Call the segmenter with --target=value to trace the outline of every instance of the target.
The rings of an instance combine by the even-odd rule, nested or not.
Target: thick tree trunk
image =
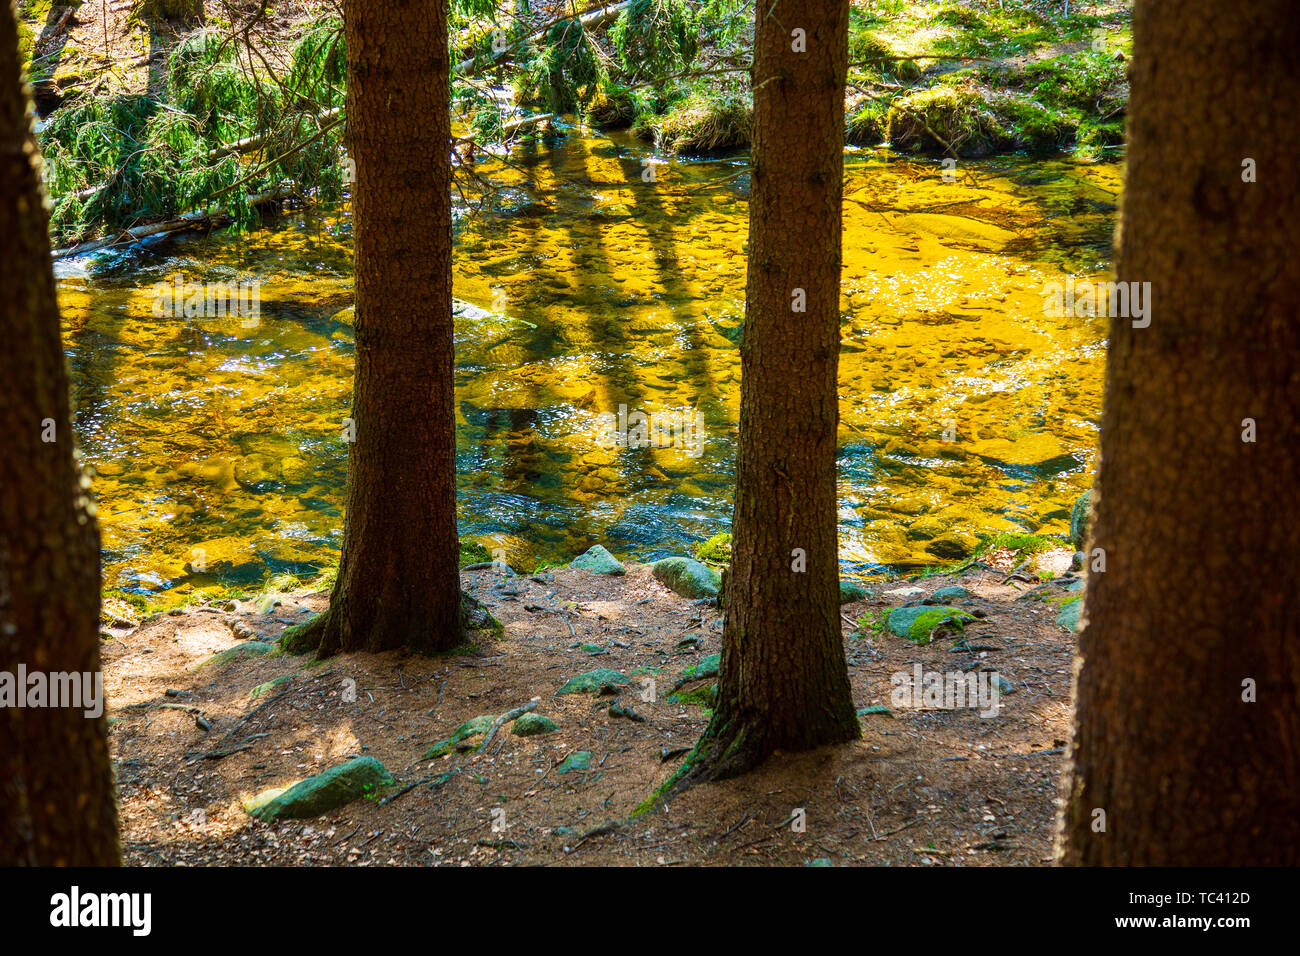
[[[450,124],[446,3],[439,0],[349,0],[344,12],[348,65],[348,143],[356,169],[354,200],[356,374],[353,404],[355,441],[350,448],[346,522],[340,570],[329,610],[305,640],[319,638],[318,653],[404,648],[426,652],[451,648],[462,641],[456,515],[450,193]]]
[[[1294,606],[1300,478],[1300,266],[1292,233],[1300,215],[1296,174],[1300,127],[1287,112],[1300,96],[1300,25],[1290,0],[1225,5],[1221,0],[1140,1],[1136,7],[1129,150],[1118,280],[1151,283],[1150,326],[1135,328],[1131,319],[1112,319],[1094,536],[1090,547],[1104,550],[1106,571],[1089,575],[1072,755],[1062,833],[1063,861],[1083,865],[1295,864],[1300,861],[1300,628]],[[1257,440],[1244,440],[1253,418]]]
[[[755,107],[746,314],[742,354],[741,412],[731,566],[725,595],[726,617],[717,708],[678,785],[732,776],[752,768],[775,751],[798,751],[856,739],[859,733],[844,656],[839,612],[836,477],[838,406],[839,299],[843,144],[843,92],[847,60],[848,3],[785,2],[758,4],[753,82]]]
[[[0,456],[0,679],[16,683],[20,666],[31,674],[68,673],[84,688],[81,676],[99,674],[99,546],[97,529],[74,454],[67,373],[62,349],[39,160],[18,59],[16,18],[11,0],[0,2],[0,208],[0,326],[0,432],[6,445]],[[18,706],[12,698],[0,703],[0,865],[114,865],[120,862],[112,779],[103,713],[87,717],[89,706],[50,706]],[[28,685],[8,686],[30,704]]]

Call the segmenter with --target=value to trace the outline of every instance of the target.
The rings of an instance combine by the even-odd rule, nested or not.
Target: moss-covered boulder
[[[558,725],[551,719],[543,715],[529,712],[522,715],[516,719],[512,727],[512,734],[525,737],[550,733],[558,730]]]
[[[251,640],[219,652],[196,666],[205,667],[214,665],[220,666],[257,656],[262,656],[268,654],[275,649],[273,645],[267,642],[256,640]]]
[[[1084,604],[1082,595],[1064,604],[1056,616],[1056,624],[1068,631],[1075,632],[1079,630],[1080,619]]]
[[[937,607],[925,606],[897,608],[888,614],[887,625],[891,633],[919,644],[928,644],[935,633],[946,628],[960,633],[966,622],[973,619],[973,615],[954,607],[942,606]]]
[[[651,566],[653,576],[661,583],[676,593],[689,599],[716,598],[723,584],[719,573],[701,562],[685,557],[670,557],[653,562]]]
[[[496,718],[496,715],[487,714],[477,716],[457,727],[449,737],[434,744],[422,755],[421,760],[430,760],[439,758],[453,752],[460,752],[472,749],[476,746],[476,739],[483,736]]]
[[[249,694],[250,699],[255,699],[262,696],[279,687],[292,681],[292,675],[285,675],[269,681],[259,684],[252,689]]]
[[[1070,540],[1077,551],[1082,551],[1086,547],[1089,532],[1091,513],[1092,491],[1090,489],[1079,496],[1072,507],[1070,521]]]
[[[606,668],[599,668],[576,676],[570,679],[557,690],[556,694],[570,694],[587,693],[596,694],[608,692],[617,693],[620,687],[631,683],[631,679],[621,672]]]
[[[593,546],[570,562],[570,567],[585,570],[591,573],[605,575],[618,576],[626,574],[626,568],[606,548],[598,544]]]
[[[852,603],[865,599],[867,596],[867,590],[853,581],[845,580],[839,581],[839,600],[841,605]]]
[[[380,788],[394,783],[393,779],[381,762],[370,756],[362,756],[339,765],[318,775],[303,780],[284,790],[264,792],[247,803],[244,809],[251,815],[264,822],[315,817],[375,792]]]

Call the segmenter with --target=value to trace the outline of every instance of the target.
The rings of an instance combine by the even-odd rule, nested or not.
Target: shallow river
[[[664,164],[645,182],[644,143],[573,133],[549,146],[523,148],[478,170],[502,188],[475,217],[458,211],[454,293],[465,303],[456,326],[459,501],[461,536],[500,548],[520,564],[564,560],[597,541],[626,558],[681,553],[687,543],[728,527],[739,396],[738,326],[743,312],[747,181],[741,160]],[[957,556],[977,535],[1006,530],[1065,531],[1070,503],[1092,481],[1107,328],[1102,318],[1044,315],[1044,285],[1067,274],[1092,277],[1107,269],[1120,166],[1017,158],[964,163],[947,183],[941,166],[864,150],[847,158],[842,313],[840,476],[841,559],[847,571],[930,564]],[[153,592],[257,583],[271,572],[306,573],[338,558],[352,366],[350,220],[347,211],[290,214],[250,234],[194,235],[56,263],[81,447],[95,470],[107,586]],[[259,320],[177,315],[160,308],[155,285],[179,274],[189,282],[258,282]],[[632,419],[628,444],[614,444],[607,433],[622,407]],[[649,418],[651,443],[638,442],[637,411]],[[700,430],[656,431],[680,416]]]

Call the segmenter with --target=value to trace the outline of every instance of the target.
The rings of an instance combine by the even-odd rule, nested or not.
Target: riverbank
[[[707,722],[707,690],[721,645],[721,617],[712,600],[683,598],[660,583],[649,565],[628,565],[624,575],[609,576],[568,567],[515,575],[488,568],[463,571],[463,583],[503,624],[501,635],[463,653],[431,658],[356,653],[319,663],[280,652],[276,642],[287,629],[324,609],[328,593],[302,589],[175,610],[137,626],[114,629],[102,649],[126,859],[129,864],[488,865],[558,864],[1027,865],[1050,861],[1055,799],[1069,719],[1073,634],[1057,623],[1058,607],[1083,584],[1067,571],[1069,549],[1040,551],[1031,566],[1003,548],[948,574],[870,583],[843,606],[845,652],[864,737],[857,743],[774,760],[743,782],[695,788],[661,811],[634,817],[632,812],[675,770]],[[394,780],[322,815],[264,823],[247,812],[254,800],[360,757],[377,758]],[[980,675],[998,689],[996,717],[976,709],[902,706],[896,690],[917,674]],[[483,749],[493,718],[530,705],[556,729],[521,737],[506,720]],[[953,623],[917,638],[903,637],[905,620],[936,612]]]
[[[52,229],[57,246],[92,240],[108,229],[169,220],[198,209],[246,228],[257,222],[257,199],[273,195],[331,204],[344,197],[348,186],[341,145],[344,68],[340,26],[329,4],[312,0],[274,5],[251,24],[142,18],[127,8],[30,0],[22,6],[32,81],[46,123],[40,134],[53,202]],[[1092,160],[1122,147],[1132,0],[1076,4],[934,0],[920,4],[873,0],[852,7],[846,113],[846,141],[899,153],[957,159],[1020,151],[1043,153],[1067,151]],[[472,167],[502,140],[555,135],[546,124],[519,128],[520,110],[558,114],[601,130],[629,129],[660,156],[733,154],[749,147],[752,106],[745,65],[751,56],[752,13],[744,3],[693,6],[683,0],[655,0],[651,16],[638,5],[591,17],[570,57],[528,37],[563,9],[539,5],[529,16],[509,20],[507,55],[488,54],[500,30],[489,17],[453,14],[453,46],[465,57],[452,92],[461,163]]]

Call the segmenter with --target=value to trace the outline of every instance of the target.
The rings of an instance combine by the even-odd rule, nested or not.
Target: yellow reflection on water
[[[566,559],[597,539],[626,557],[670,553],[727,525],[738,406],[747,222],[743,160],[658,165],[647,182],[643,143],[573,133],[551,147],[531,146],[480,164],[479,173],[501,187],[482,214],[457,225],[455,295],[469,305],[457,317],[457,410],[461,532],[524,562]],[[964,163],[955,182],[945,182],[941,165],[865,153],[850,157],[846,171],[841,364],[841,558],[850,566],[927,564],[951,557],[976,535],[1016,529],[1062,532],[1074,497],[1091,483],[1104,365],[1105,318],[1045,315],[1043,287],[1063,275],[1100,276],[1107,264],[1120,167],[1022,159]],[[297,215],[246,235],[189,236],[98,260],[60,264],[60,292],[81,444],[97,473],[106,584],[154,591],[258,583],[270,571],[304,572],[336,557],[341,529],[352,362],[350,220],[346,210]],[[255,321],[158,312],[155,284],[181,274],[191,283],[258,281],[261,310]]]

